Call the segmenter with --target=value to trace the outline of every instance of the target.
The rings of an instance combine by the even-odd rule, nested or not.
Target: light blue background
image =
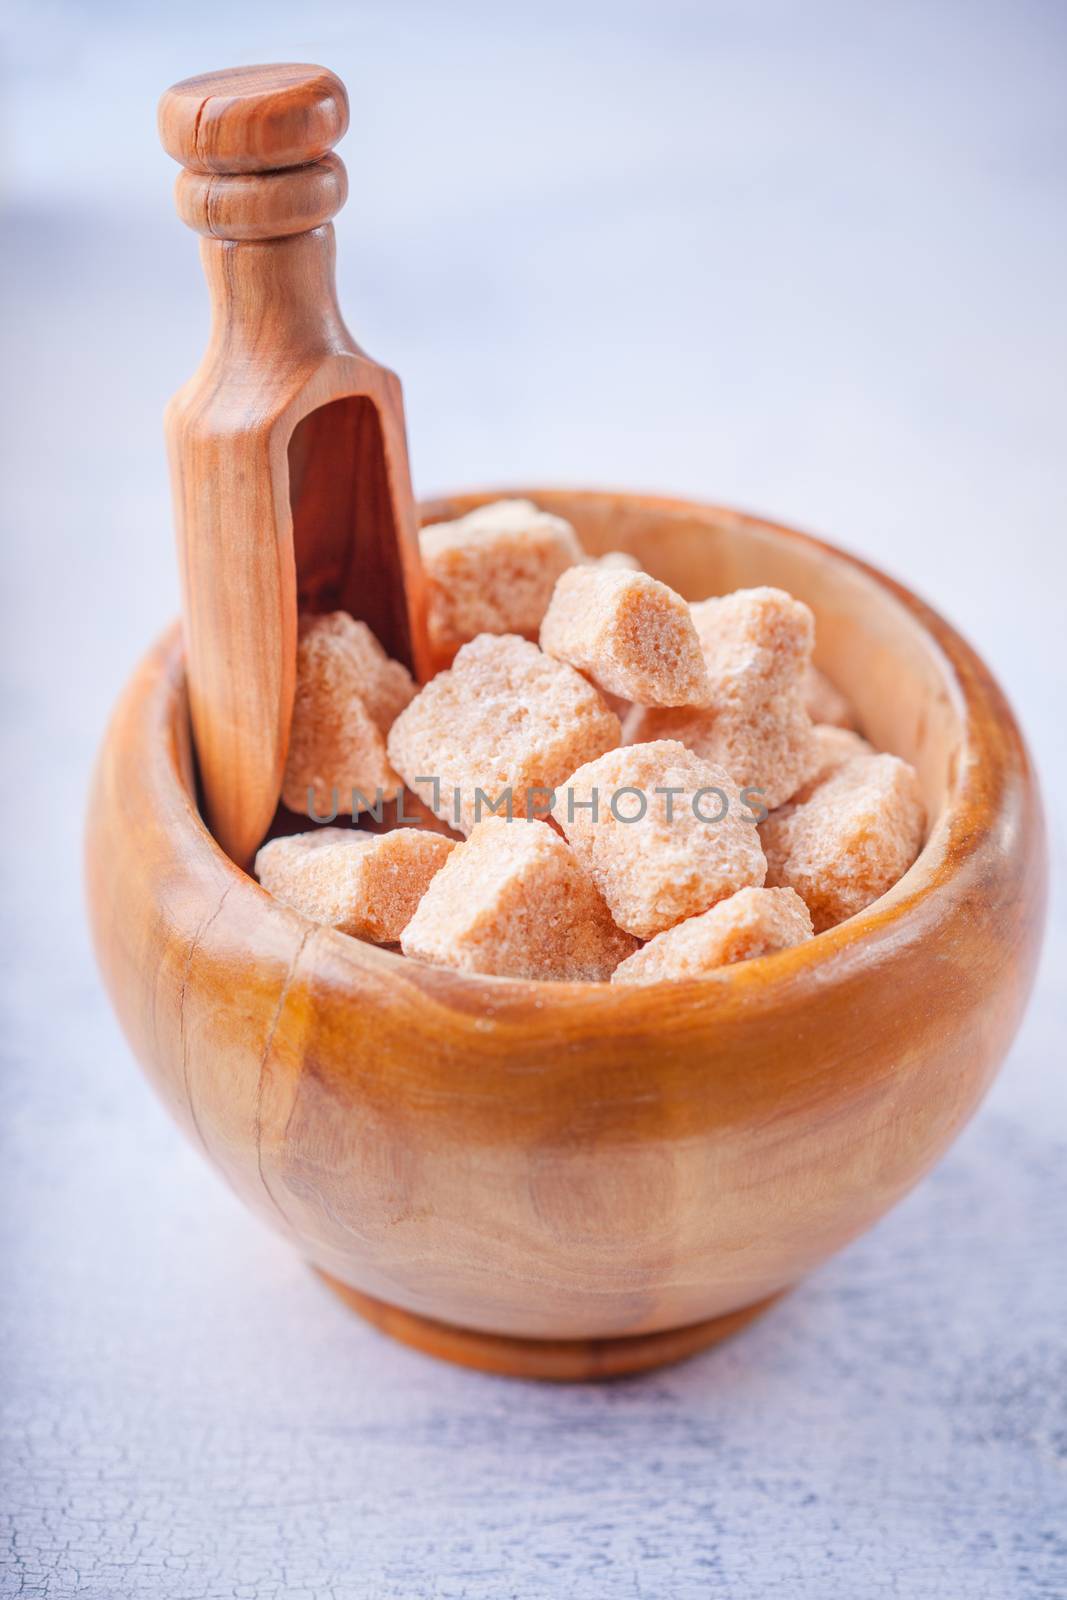
[[[1067,1590],[1067,1357],[1064,1344],[1065,928],[1061,896],[1029,1020],[987,1105],[936,1174],[885,1221],[734,1343],[676,1370],[612,1387],[558,1390],[451,1371],[384,1341],[337,1305],[183,1144],[134,1068],[97,985],[80,906],[79,832],[87,770],[120,683],[177,604],[160,411],[200,356],[207,316],[194,239],[175,220],[153,116],[159,90],[190,72],[262,58],[322,60],[351,88],[350,203],[338,222],[342,301],[357,337],[404,375],[418,488],[533,481],[627,485],[731,501],[807,526],[872,557],[924,594],[977,643],[1016,701],[1042,763],[1060,867],[1064,778],[1065,62],[1067,14],[1061,4],[586,4],[194,4],[176,6],[24,4],[8,12],[2,69],[5,341],[0,471],[5,569],[2,628],[4,1033],[2,1144],[3,1523],[9,1544],[0,1593],[55,1597],[576,1597],[786,1596],[786,1600],[1053,1597]]]

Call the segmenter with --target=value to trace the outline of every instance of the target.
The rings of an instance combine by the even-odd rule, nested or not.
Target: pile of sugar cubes
[[[264,889],[312,919],[418,960],[470,973],[526,979],[643,984],[687,978],[799,944],[869,906],[907,870],[921,847],[926,819],[914,768],[893,755],[878,753],[855,730],[850,704],[813,665],[814,619],[808,607],[777,588],[753,588],[690,604],[622,552],[589,559],[568,522],[519,499],[491,504],[420,534],[434,648],[450,664],[419,690],[403,665],[388,658],[366,625],[341,612],[300,618],[296,696],[283,799],[289,810],[316,819],[313,829],[272,839],[259,850],[255,870]],[[360,820],[357,827],[332,825],[341,814]]]

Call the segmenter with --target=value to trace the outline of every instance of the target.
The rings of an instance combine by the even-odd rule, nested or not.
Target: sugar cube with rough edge
[[[513,816],[520,818],[549,809],[551,792],[579,765],[618,745],[621,732],[619,720],[606,706],[597,690],[573,668],[544,655],[535,645],[518,636],[482,634],[459,649],[452,667],[427,683],[393,725],[388,742],[389,758],[408,784],[441,819],[465,834],[497,803],[505,807],[509,788]]]
[[[594,559],[592,564],[602,569],[614,570],[614,569],[638,572],[643,570],[638,559],[627,551],[610,551]],[[605,701],[625,725],[626,718],[630,715],[633,709],[633,702],[602,689]]]
[[[592,565],[601,569],[639,572],[643,570],[638,559],[627,551],[609,551],[598,557],[592,558]],[[601,691],[606,702],[623,724],[634,708],[630,700],[614,694],[602,688]]]
[[[302,614],[299,620],[298,635],[300,641],[310,636],[329,636],[344,642],[360,677],[360,695],[365,707],[383,734],[387,734],[391,724],[413,697],[417,687],[411,674],[404,664],[389,657],[368,625],[342,610],[318,615]]]
[[[828,724],[847,729],[854,729],[856,725],[856,716],[851,704],[820,669],[811,664],[807,669],[803,694],[806,708],[814,724]]]
[[[752,810],[746,807],[733,780],[724,769],[699,758],[678,741],[659,741],[615,750],[576,770],[558,792],[555,814],[580,861],[600,889],[619,927],[645,939],[705,910],[744,887],[763,885],[766,864]]]
[[[921,848],[925,824],[925,812],[915,771],[909,764],[890,754],[857,755],[840,766],[801,803],[787,805],[770,816],[759,828],[768,863],[767,886],[792,887],[808,905],[816,932],[823,931],[860,912],[887,891],[911,865]]]
[[[659,934],[617,967],[610,981],[621,984],[641,984],[697,978],[722,966],[761,957],[807,941],[813,934],[811,917],[803,900],[790,888],[758,888],[746,887],[706,911]]]
[[[282,800],[291,811],[329,818],[338,814],[355,814],[374,805],[379,793],[388,800],[399,792],[401,781],[389,762],[386,749],[386,709],[399,695],[399,680],[376,664],[367,640],[338,622],[338,613],[308,620],[301,628],[297,644],[296,686],[287,761],[283,779]],[[372,713],[364,696],[368,688],[381,722]],[[382,656],[385,667],[397,666]]]
[[[781,590],[765,587],[739,591],[692,605],[691,610],[704,655],[710,687],[707,705],[669,709],[650,709],[628,723],[626,736],[634,742],[675,738],[704,758],[724,766],[742,788],[758,789],[768,812],[784,804],[809,777],[817,760],[812,724],[804,702],[804,686],[814,640],[814,620],[810,609]]]
[[[728,705],[721,708],[641,708],[626,720],[626,738],[635,745],[658,740],[674,740],[682,743],[696,755],[725,768],[741,789],[752,792],[768,813],[785,803],[813,770],[816,749],[810,719],[794,695],[780,695],[744,710]]]
[[[441,870],[456,844],[436,833],[412,827],[399,828],[384,834],[372,834],[360,830],[323,827],[310,832],[274,839],[259,849],[254,868],[261,885],[278,899],[312,919],[359,938],[381,944],[397,942],[436,873]]]
[[[549,655],[582,671],[604,690],[623,699],[645,705],[674,706],[702,703],[708,699],[708,684],[699,640],[685,601],[670,588],[647,575],[624,568],[592,565],[572,568],[559,579],[541,627],[540,646]]]
[[[691,614],[702,648],[712,691],[712,705],[730,701],[740,704],[788,689],[802,693],[814,645],[814,618],[810,608],[781,589],[765,586],[738,590],[691,605]]]
[[[427,525],[420,533],[420,547],[428,588],[428,623],[432,646],[443,656],[481,633],[515,633],[535,639],[554,587],[562,572],[585,559],[571,524],[562,518],[543,511],[526,499],[495,501],[451,522]]]
[[[479,823],[435,877],[400,939],[404,955],[463,971],[504,977],[556,981],[606,981],[620,961],[635,951],[637,941],[616,926],[603,899],[563,837],[542,823],[488,818]]]
[[[875,754],[873,746],[855,731],[832,724],[816,724],[813,729],[817,754],[817,764],[811,775],[791,799],[799,803],[809,798],[817,787],[848,761],[857,756]]]

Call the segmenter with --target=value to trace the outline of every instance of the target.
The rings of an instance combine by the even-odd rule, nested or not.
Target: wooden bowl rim
[[[810,534],[755,514],[720,505],[630,491],[540,487],[469,490],[436,497],[419,505],[423,524],[496,498],[565,498],[589,504],[617,503],[723,527],[731,524],[802,544],[863,575],[909,612],[936,650],[961,720],[961,745],[944,806],[915,863],[890,891],[862,912],[804,944],[775,954],[725,967],[702,977],[653,985],[613,986],[609,983],[561,983],[473,974],[427,965],[323,927],[275,900],[227,857],[204,824],[183,768],[177,717],[188,718],[180,630],[173,628],[155,653],[165,666],[170,734],[165,772],[173,787],[169,814],[188,818],[190,836],[173,855],[176,869],[193,879],[200,865],[263,897],[291,924],[295,941],[305,943],[314,932],[336,978],[338,960],[358,973],[372,971],[380,978],[400,977],[434,1003],[459,1001],[465,1010],[488,1004],[497,1021],[514,1005],[526,1016],[547,1004],[602,1012],[600,1020],[622,1023],[646,1009],[650,993],[669,993],[674,1017],[717,1010],[775,1003],[819,968],[819,982],[850,981],[859,971],[908,947],[961,910],[991,851],[998,851],[1005,808],[1014,811],[1020,792],[1036,785],[1024,741],[1006,697],[979,656],[943,617],[902,584],[868,562]]]

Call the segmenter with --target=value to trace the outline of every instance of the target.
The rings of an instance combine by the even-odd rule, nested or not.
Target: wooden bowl
[[[872,741],[916,763],[932,821],[921,857],[891,892],[867,911],[801,947],[672,986],[551,985],[464,976],[418,964],[314,924],[272,899],[226,857],[201,823],[194,795],[181,645],[173,632],[144,661],[118,705],[95,774],[88,825],[88,897],[98,958],[131,1047],[177,1119],[231,1184],[364,1315],[412,1345],[499,1373],[575,1378],[637,1370],[687,1354],[732,1331],[881,1216],[939,1158],[984,1095],[1018,1025],[1038,958],[1046,887],[1044,832],[1036,781],[1020,732],[1000,689],[970,647],[926,605],[874,569],[809,537],[730,511],[635,494],[519,491],[571,519],[591,552],[623,547],[691,599],[759,583],[777,584],[810,603],[818,617],[818,661],[851,696]],[[426,521],[461,514],[491,496],[463,495],[422,508]]]

